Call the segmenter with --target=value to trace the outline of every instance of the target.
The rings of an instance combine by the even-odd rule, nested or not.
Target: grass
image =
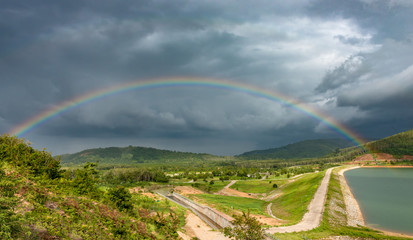
[[[306,211],[307,207],[311,200],[323,177],[324,176],[324,172],[315,173],[307,174],[300,178],[296,180],[281,187],[282,195],[274,200],[273,199],[272,211],[274,215],[282,219],[288,220],[290,224],[294,224],[301,220],[303,216]]]
[[[229,188],[234,189],[248,193],[268,193],[276,189],[277,188],[273,188],[273,185],[276,184],[280,186],[286,182],[286,180],[247,180],[245,181],[238,181],[233,185]]]
[[[406,238],[395,237],[384,235],[379,232],[378,231],[363,227],[352,227],[346,226],[347,219],[344,213],[345,209],[344,200],[337,172],[343,168],[333,169],[330,181],[329,186],[323,219],[319,227],[307,232],[293,233],[277,233],[273,235],[279,240],[312,239],[324,239],[330,236],[348,236],[357,239],[378,239],[401,240]]]
[[[173,182],[172,184],[175,186],[191,186],[199,189],[206,192],[215,193],[219,191],[225,187],[231,181],[214,181],[214,184],[211,185],[209,182],[205,182],[201,180],[202,181],[191,182],[193,183],[184,182],[186,183],[178,182]]]
[[[198,182],[193,183],[193,186],[202,190],[207,189],[208,192],[212,192],[214,193],[219,191],[225,187],[231,181],[214,181],[214,184],[211,185],[209,182],[200,181]]]
[[[265,201],[256,199],[239,197],[207,194],[199,194],[191,196],[201,200],[202,202],[212,206],[217,209],[227,214],[231,215],[235,212],[233,210],[246,212],[249,210],[251,214],[266,215],[265,209],[266,203]]]

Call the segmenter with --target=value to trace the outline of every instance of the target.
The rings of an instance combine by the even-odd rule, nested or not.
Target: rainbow
[[[62,103],[52,107],[29,119],[11,130],[8,134],[21,137],[51,119],[65,112],[94,100],[98,100],[113,95],[131,91],[150,89],[173,87],[201,87],[221,89],[240,92],[250,95],[278,102],[295,109],[327,125],[328,127],[357,145],[362,147],[365,142],[362,138],[348,128],[331,117],[312,107],[297,100],[284,95],[280,93],[233,81],[202,78],[185,78],[177,78],[155,79],[143,81],[135,81],[93,91]]]

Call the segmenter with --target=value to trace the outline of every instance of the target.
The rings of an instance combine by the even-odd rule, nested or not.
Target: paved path
[[[229,184],[224,187],[225,188],[229,188],[238,181],[236,180],[232,180]]]
[[[273,215],[271,208],[272,207],[272,203],[271,203],[267,205],[267,213],[272,217],[278,220],[283,221],[282,219],[278,218],[277,217]]]
[[[330,178],[331,172],[333,168],[329,168],[326,172],[324,177],[313,198],[308,207],[308,212],[305,213],[302,220],[298,224],[290,226],[280,227],[273,227],[267,230],[266,232],[271,234],[276,233],[285,233],[292,232],[307,231],[315,228],[319,226],[322,219],[327,192]]]

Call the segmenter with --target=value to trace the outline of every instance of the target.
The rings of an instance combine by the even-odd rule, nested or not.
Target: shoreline
[[[344,176],[344,172],[355,169],[360,168],[384,168],[388,166],[351,166],[353,167],[348,167],[339,171],[338,174],[340,181],[341,188],[343,193],[345,205],[346,205],[347,221],[347,225],[356,227],[360,226],[364,226],[374,230],[380,231],[386,235],[398,237],[406,237],[413,238],[413,235],[404,234],[378,228],[370,226],[365,222],[363,214],[357,201],[352,192],[350,187],[347,182]],[[413,168],[413,166],[390,166],[387,168]]]
[[[369,166],[362,165],[361,168],[413,168],[413,166],[407,165],[401,165],[397,166],[396,164],[396,166],[392,165],[388,166],[382,166],[378,165],[374,166],[375,165]]]
[[[351,166],[353,167],[348,167],[343,169],[338,172],[341,188],[343,195],[346,208],[347,218],[347,225],[355,227],[362,226],[366,226],[364,218],[359,205],[351,190],[350,186],[348,185],[347,181],[344,176],[344,172],[355,169],[360,168],[360,166]]]

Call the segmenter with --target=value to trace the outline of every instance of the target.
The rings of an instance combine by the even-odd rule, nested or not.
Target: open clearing
[[[266,215],[265,208],[267,202],[257,199],[240,197],[228,196],[217,195],[205,194],[198,194],[196,195],[192,195],[192,197],[198,199],[201,203],[210,205],[225,213],[230,215],[236,211],[240,212],[241,211],[247,212],[249,210],[253,214],[262,215]]]
[[[232,184],[231,189],[234,189],[242,192],[251,193],[263,194],[267,194],[276,189],[272,186],[275,184],[278,186],[280,186],[286,182],[285,180],[249,180],[247,181],[237,181],[233,186]]]

